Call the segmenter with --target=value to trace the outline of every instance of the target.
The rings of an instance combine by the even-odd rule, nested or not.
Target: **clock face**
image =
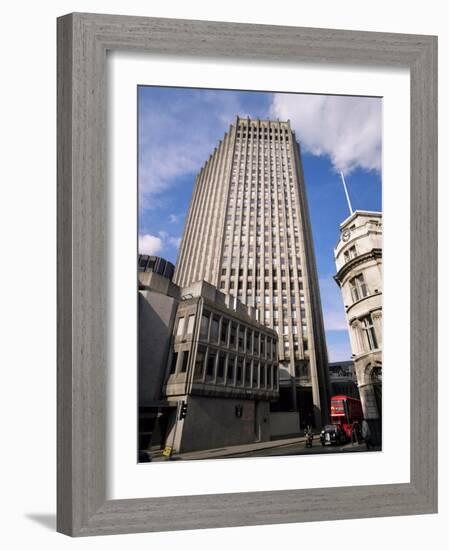
[[[346,242],[347,241],[349,240],[351,233],[349,230],[345,230],[342,234],[342,240]]]

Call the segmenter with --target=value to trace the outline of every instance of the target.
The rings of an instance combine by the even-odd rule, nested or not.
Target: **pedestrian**
[[[306,436],[306,442],[305,446],[308,447],[312,447],[313,443],[313,433],[312,429],[310,425],[309,424],[304,432]]]
[[[359,443],[359,435],[360,429],[359,424],[356,420],[352,425],[351,440],[352,444],[357,443]]]

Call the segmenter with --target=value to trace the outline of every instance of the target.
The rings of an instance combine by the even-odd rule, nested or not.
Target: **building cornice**
[[[360,210],[356,210],[347,218],[340,224],[340,229],[341,231],[354,220],[358,217],[362,216],[367,217],[373,217],[382,218],[382,213],[378,211]]]
[[[363,254],[357,256],[351,259],[343,265],[334,277],[334,279],[340,287],[342,281],[348,273],[349,273],[356,267],[361,264],[373,259],[376,260],[382,257],[382,248],[374,248],[371,250]]]

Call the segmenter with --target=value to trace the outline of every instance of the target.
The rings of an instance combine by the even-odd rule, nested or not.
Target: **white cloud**
[[[162,248],[163,244],[160,238],[150,234],[145,234],[143,235],[139,235],[139,239],[138,243],[139,253],[142,254],[153,255],[158,253]]]
[[[140,254],[154,255],[164,250],[168,246],[179,248],[181,237],[177,237],[171,236],[165,231],[159,231],[158,236],[147,234],[139,235],[139,242],[138,246]]]
[[[239,111],[239,104],[234,94],[226,94],[209,90],[198,94],[186,93],[183,99],[178,95],[173,95],[173,102],[166,101],[161,106],[156,99],[154,102],[146,101],[142,108],[140,119],[140,136],[139,181],[141,205],[144,210],[160,208],[164,193],[178,184],[177,179],[187,175],[194,177],[211,154]],[[176,215],[170,221],[175,224]],[[166,94],[171,94],[170,89]]]
[[[228,92],[217,90],[203,90],[199,93],[186,89],[181,95],[179,90],[166,88],[162,96],[157,89],[145,91],[139,114],[139,174],[140,202],[142,211],[159,209],[166,206],[174,198],[167,193],[183,183],[182,178],[190,178],[192,181],[237,117],[247,113],[253,116],[260,114],[255,106],[256,112],[248,112],[248,106],[245,107],[240,93]],[[175,224],[174,218],[168,219]]]
[[[284,120],[290,119],[292,126],[301,145],[302,149],[315,155],[328,155],[335,169],[347,173],[357,167],[380,171],[381,165],[381,99],[343,96],[308,95],[292,94],[275,94],[271,110],[271,116]]]

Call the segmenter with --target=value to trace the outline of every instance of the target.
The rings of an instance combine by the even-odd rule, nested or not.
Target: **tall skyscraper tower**
[[[279,411],[298,411],[302,425],[313,424],[317,427],[328,421],[329,383],[326,346],[317,274],[301,159],[300,149],[289,122],[237,118],[197,176],[174,274],[174,282],[182,287],[204,279],[222,291],[238,297],[242,302],[257,307],[260,322],[277,331],[279,337],[280,387],[281,402],[272,406]]]

